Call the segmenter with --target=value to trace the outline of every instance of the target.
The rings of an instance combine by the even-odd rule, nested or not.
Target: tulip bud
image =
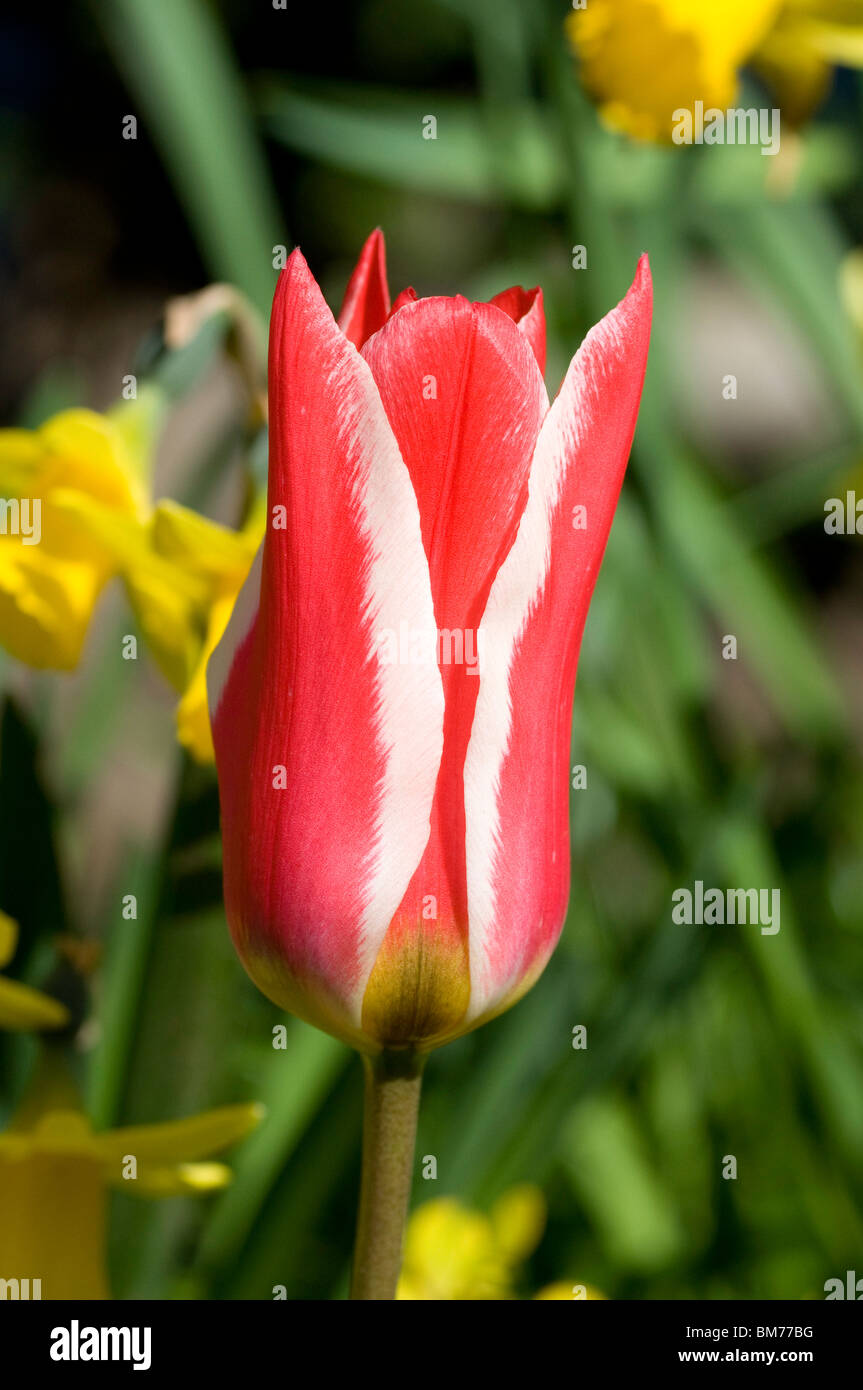
[[[367,242],[337,324],[298,250],[278,281],[271,324],[269,522],[264,542],[208,670],[208,689],[222,807],[226,911],[237,950],[254,982],[277,1004],[371,1054],[383,1048],[430,1049],[467,1031],[514,1003],[539,976],[561,932],[569,891],[568,776],[572,698],[582,630],[630,451],[648,349],[652,286],[646,257],[625,300],[588,334],[551,406],[542,378],[545,338],[541,291],[508,290],[490,304],[402,293],[390,311],[380,232]]]

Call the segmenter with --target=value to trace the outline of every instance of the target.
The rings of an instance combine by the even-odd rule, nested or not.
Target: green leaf
[[[407,94],[371,88],[289,86],[273,80],[261,84],[259,106],[267,130],[278,140],[302,154],[345,171],[420,192],[487,203],[506,196],[520,205],[541,210],[553,205],[560,188],[560,165],[545,122],[536,107],[526,104],[507,112],[507,158],[505,168],[499,167],[490,150],[482,109],[475,103],[420,92]],[[437,123],[436,138],[423,138],[423,120],[432,115]]]

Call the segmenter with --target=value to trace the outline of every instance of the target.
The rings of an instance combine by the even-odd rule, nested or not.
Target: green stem
[[[411,1188],[417,1122],[424,1057],[408,1052],[384,1052],[376,1058],[363,1057],[365,1076],[365,1100],[361,1188],[353,1272],[350,1297],[355,1300],[394,1300],[401,1265],[403,1235]]]

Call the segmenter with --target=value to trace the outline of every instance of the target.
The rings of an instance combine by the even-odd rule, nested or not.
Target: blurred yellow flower
[[[214,761],[205,686],[206,661],[223,632],[263,534],[264,498],[240,531],[234,531],[169,500],[158,502],[146,526],[118,525],[107,509],[90,506],[80,520],[98,542],[111,548],[147,646],[165,678],[182,697],[176,714],[179,741],[201,762]]]
[[[153,551],[182,574],[194,576],[203,586],[203,601],[188,613],[195,635],[194,646],[187,646],[191,658],[177,687],[183,692],[177,713],[178,738],[199,762],[212,762],[214,757],[206,692],[206,665],[230,618],[237,596],[248,573],[263,536],[266,507],[265,497],[261,494],[241,531],[233,531],[169,501],[160,503],[156,510],[152,530]],[[138,604],[142,610],[147,608],[139,592]],[[130,586],[136,582],[130,575]]]
[[[63,1027],[69,1020],[68,1011],[63,1004],[26,985],[0,976],[0,1030],[27,1031]],[[18,935],[18,924],[11,918],[0,910],[0,969],[9,962],[14,954]]]
[[[40,1279],[42,1299],[104,1299],[110,1297],[106,1264],[106,1249],[109,1188],[145,1197],[206,1194],[226,1186],[233,1175],[226,1165],[202,1160],[240,1141],[257,1126],[264,1112],[256,1103],[228,1106],[181,1120],[95,1133],[80,1109],[72,1087],[52,1057],[46,1061],[27,1100],[10,1128],[0,1136],[0,1273],[4,1279]]]
[[[418,1208],[410,1220],[406,1235],[403,1267],[397,1294],[399,1300],[503,1300],[516,1298],[515,1287],[520,1267],[533,1252],[541,1239],[546,1219],[546,1205],[541,1191],[527,1183],[511,1189],[496,1202],[488,1215],[467,1208],[452,1198],[438,1198]],[[546,1299],[565,1297],[573,1298],[573,1282],[551,1285],[536,1297]],[[585,1296],[592,1298],[603,1297],[592,1288]]]
[[[700,0],[591,0],[583,9],[575,10],[566,20],[568,39],[579,59],[583,84],[599,105],[606,123],[641,139],[669,142],[676,109],[693,109],[695,101],[724,110],[735,102],[740,68],[752,61],[775,88],[783,112],[792,123],[805,119],[824,96],[833,65],[863,66],[863,3],[859,0]]]
[[[95,505],[117,519],[136,518],[145,504],[140,475],[121,429],[112,419],[79,408],[58,414],[36,430],[0,430],[0,497],[3,507],[0,540],[0,641],[11,654],[32,667],[68,670],[77,666],[95,603],[115,567],[112,552],[79,526],[78,519]]]
[[[7,522],[24,517],[30,524],[38,500],[39,539],[13,533],[11,523],[0,537],[0,641],[14,656],[31,666],[68,671],[77,665],[95,604],[109,578],[121,575],[147,645],[164,676],[182,696],[177,712],[178,738],[200,762],[212,761],[213,754],[205,687],[206,662],[228,622],[233,605],[263,535],[265,499],[261,496],[241,531],[233,531],[168,500],[151,505],[147,480],[158,401],[154,393],[143,393],[138,401],[124,403],[106,417],[84,409],[62,412],[35,431],[0,430],[0,497],[19,510],[3,512]]]

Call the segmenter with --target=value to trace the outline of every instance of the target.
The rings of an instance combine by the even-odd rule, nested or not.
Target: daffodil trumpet
[[[569,894],[568,776],[572,701],[581,636],[633,438],[647,356],[652,296],[647,257],[640,260],[631,290],[582,343],[552,404],[544,387],[545,327],[541,290],[506,289],[488,304],[403,291],[391,305],[380,232],[367,241],[336,322],[300,252],[294,251],[277,284],[270,331],[268,512],[265,537],[206,673],[221,803],[226,913],[236,948],[252,980],[277,1004],[356,1047],[367,1059],[366,1140],[354,1283],[357,1298],[393,1298],[411,1173],[422,1060],[430,1050],[471,1030],[513,1005],[539,977],[561,933]],[[404,631],[411,635],[404,661],[390,638]]]

